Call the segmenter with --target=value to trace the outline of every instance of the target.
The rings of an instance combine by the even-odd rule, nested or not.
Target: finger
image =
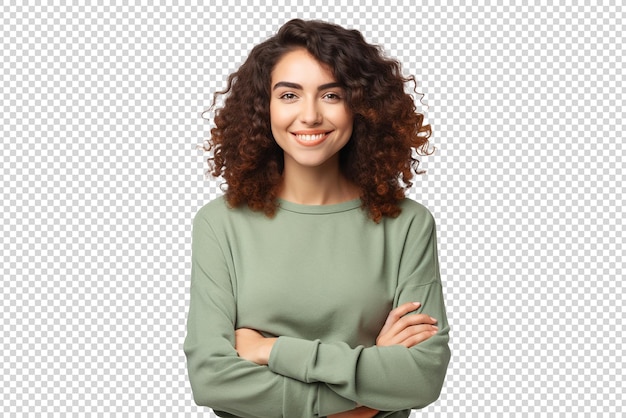
[[[436,319],[426,314],[414,314],[410,315],[407,315],[401,318],[390,327],[387,332],[392,335],[398,334],[407,328],[413,326],[422,324],[433,325],[437,323]]]
[[[437,326],[425,324],[418,325],[409,327],[394,335],[389,333],[377,338],[376,345],[380,346],[403,345],[409,348],[416,344],[424,341],[434,335],[439,331]]]
[[[414,336],[422,334],[428,334],[429,338],[433,332],[436,333],[439,328],[433,325],[425,324],[421,324],[419,325],[411,326],[406,328],[396,335],[391,338],[392,344],[400,344],[404,345],[403,343],[408,340],[411,340]]]
[[[377,338],[377,345],[392,345],[401,341],[397,336],[409,327],[420,325],[435,325],[437,321],[433,318],[426,314],[414,314],[412,315],[407,315],[397,321],[397,322],[386,329],[383,329]]]
[[[427,340],[437,334],[438,331],[435,330],[431,331],[425,331],[414,335],[401,342],[399,345],[402,345],[408,348],[410,348],[414,346]]]
[[[408,313],[417,309],[421,306],[421,302],[408,302],[394,309],[389,313],[385,323],[382,329],[379,334],[380,335],[385,333],[401,318]]]

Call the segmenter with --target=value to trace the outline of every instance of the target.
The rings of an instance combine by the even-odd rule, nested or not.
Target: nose
[[[321,123],[322,117],[318,105],[317,100],[313,99],[303,101],[300,117],[301,122],[310,125],[315,125]]]

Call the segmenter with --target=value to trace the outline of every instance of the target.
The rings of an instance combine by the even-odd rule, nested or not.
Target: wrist
[[[277,339],[278,338],[265,338],[262,345],[260,347],[259,360],[259,364],[268,365],[272,349]]]

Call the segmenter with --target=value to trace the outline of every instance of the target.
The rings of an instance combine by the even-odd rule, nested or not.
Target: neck
[[[339,203],[358,198],[360,194],[357,186],[350,182],[341,174],[338,161],[330,164],[324,164],[319,167],[308,167],[296,166],[289,164],[285,161],[282,187],[278,197],[291,202],[306,205],[326,205]]]

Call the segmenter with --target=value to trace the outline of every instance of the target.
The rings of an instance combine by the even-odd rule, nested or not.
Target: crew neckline
[[[323,205],[305,205],[292,202],[278,198],[278,201],[280,209],[292,212],[306,214],[326,214],[337,213],[356,209],[361,207],[362,203],[361,199],[358,198],[335,204]]]

